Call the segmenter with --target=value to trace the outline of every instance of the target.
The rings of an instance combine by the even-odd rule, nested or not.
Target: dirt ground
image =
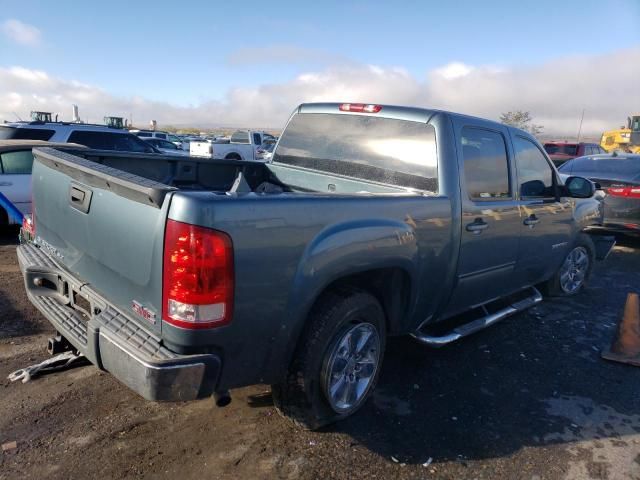
[[[11,371],[47,358],[45,344],[53,329],[26,299],[15,256],[15,231],[3,231],[0,240],[0,443],[16,442],[17,447],[0,453],[0,478],[178,478],[182,480],[212,478],[407,478],[640,479],[640,368],[606,362],[600,358],[600,351],[610,343],[628,291],[640,291],[640,242],[628,240],[618,246],[606,262],[598,264],[588,291],[572,299],[546,299],[540,306],[440,351],[427,349],[404,337],[390,340],[379,385],[373,399],[354,417],[318,432],[300,431],[274,410],[268,387],[258,386],[234,391],[231,405],[220,410],[209,400],[180,404],[161,404],[144,401],[109,375],[90,365],[42,377],[25,384],[5,380]]]

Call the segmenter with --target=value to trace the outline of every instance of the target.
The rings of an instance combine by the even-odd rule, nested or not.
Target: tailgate
[[[115,306],[152,330],[160,332],[162,282],[162,255],[164,231],[169,201],[167,194],[176,189],[165,185],[49,148],[34,149],[33,190],[36,242],[53,258],[79,280],[89,284]],[[133,314],[132,308],[135,303],[155,313],[155,319],[146,320],[139,314]]]

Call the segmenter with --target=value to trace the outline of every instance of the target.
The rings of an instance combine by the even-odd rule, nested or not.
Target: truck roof
[[[532,138],[530,133],[510,125],[506,125],[496,121],[485,118],[437,109],[393,105],[375,104],[349,103],[341,103],[334,102],[330,103],[302,103],[294,112],[301,113],[349,114],[355,114],[375,116],[403,120],[427,123],[434,115],[439,113],[464,118],[471,118],[499,125],[511,129]],[[377,113],[369,113],[365,111],[350,112],[341,110],[343,105],[360,105],[380,107]]]

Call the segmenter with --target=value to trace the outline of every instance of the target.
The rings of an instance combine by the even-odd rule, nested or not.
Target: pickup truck
[[[304,103],[295,110],[277,144],[270,163],[171,157],[45,148],[36,148],[33,176],[34,220],[29,242],[18,246],[18,259],[29,298],[60,333],[50,344],[53,350],[75,349],[147,399],[175,401],[213,396],[218,406],[230,402],[229,389],[260,383],[271,384],[274,402],[280,411],[308,428],[316,428],[355,413],[369,397],[379,377],[387,336],[410,335],[427,346],[443,346],[542,301],[537,285],[554,295],[575,295],[585,286],[595,260],[605,258],[614,241],[592,234],[589,226],[601,224],[602,209],[590,180],[569,176],[563,184],[540,144],[528,133],[496,122],[442,111],[396,106]]]
[[[265,140],[275,138],[271,135],[262,131],[238,130],[231,135],[229,141],[211,141],[190,142],[190,156],[219,159],[242,160],[263,161],[262,155],[266,152],[260,150]]]

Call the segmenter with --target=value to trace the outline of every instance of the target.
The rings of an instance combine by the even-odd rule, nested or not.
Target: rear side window
[[[465,181],[468,194],[471,199],[480,201],[505,199],[511,197],[508,161],[504,137],[498,132],[469,127],[464,127],[462,131],[462,151]]]
[[[11,152],[7,152],[0,154],[0,164],[2,173],[7,174],[31,174],[33,161],[33,155],[31,149],[27,150]]]
[[[155,136],[156,138],[165,139],[166,139],[166,134],[162,133],[156,133]]]
[[[85,131],[75,130],[70,136],[68,140],[71,143],[78,143],[93,149],[123,151],[142,153],[153,153],[153,148],[145,143],[145,141],[141,140],[134,135],[125,133],[100,132],[92,131]]]
[[[54,135],[55,131],[49,129],[21,128],[0,126],[0,140],[18,139],[39,140],[47,141]]]
[[[253,141],[254,145],[261,145],[262,141],[261,140],[260,134],[256,133],[254,133],[253,136]]]
[[[136,135],[140,137],[150,137],[152,136],[151,132],[136,132]]]
[[[249,134],[247,131],[236,131],[232,136],[230,140],[233,143],[249,144],[250,143]]]
[[[437,156],[434,126],[419,122],[362,115],[324,114],[298,114],[293,117],[287,126],[275,151],[273,161],[344,176],[433,192],[438,192],[437,171]]]
[[[534,143],[529,140],[522,137],[516,136],[514,139],[514,145],[517,171],[520,187],[520,195],[524,198],[555,198],[554,174],[552,169],[542,153]]]

